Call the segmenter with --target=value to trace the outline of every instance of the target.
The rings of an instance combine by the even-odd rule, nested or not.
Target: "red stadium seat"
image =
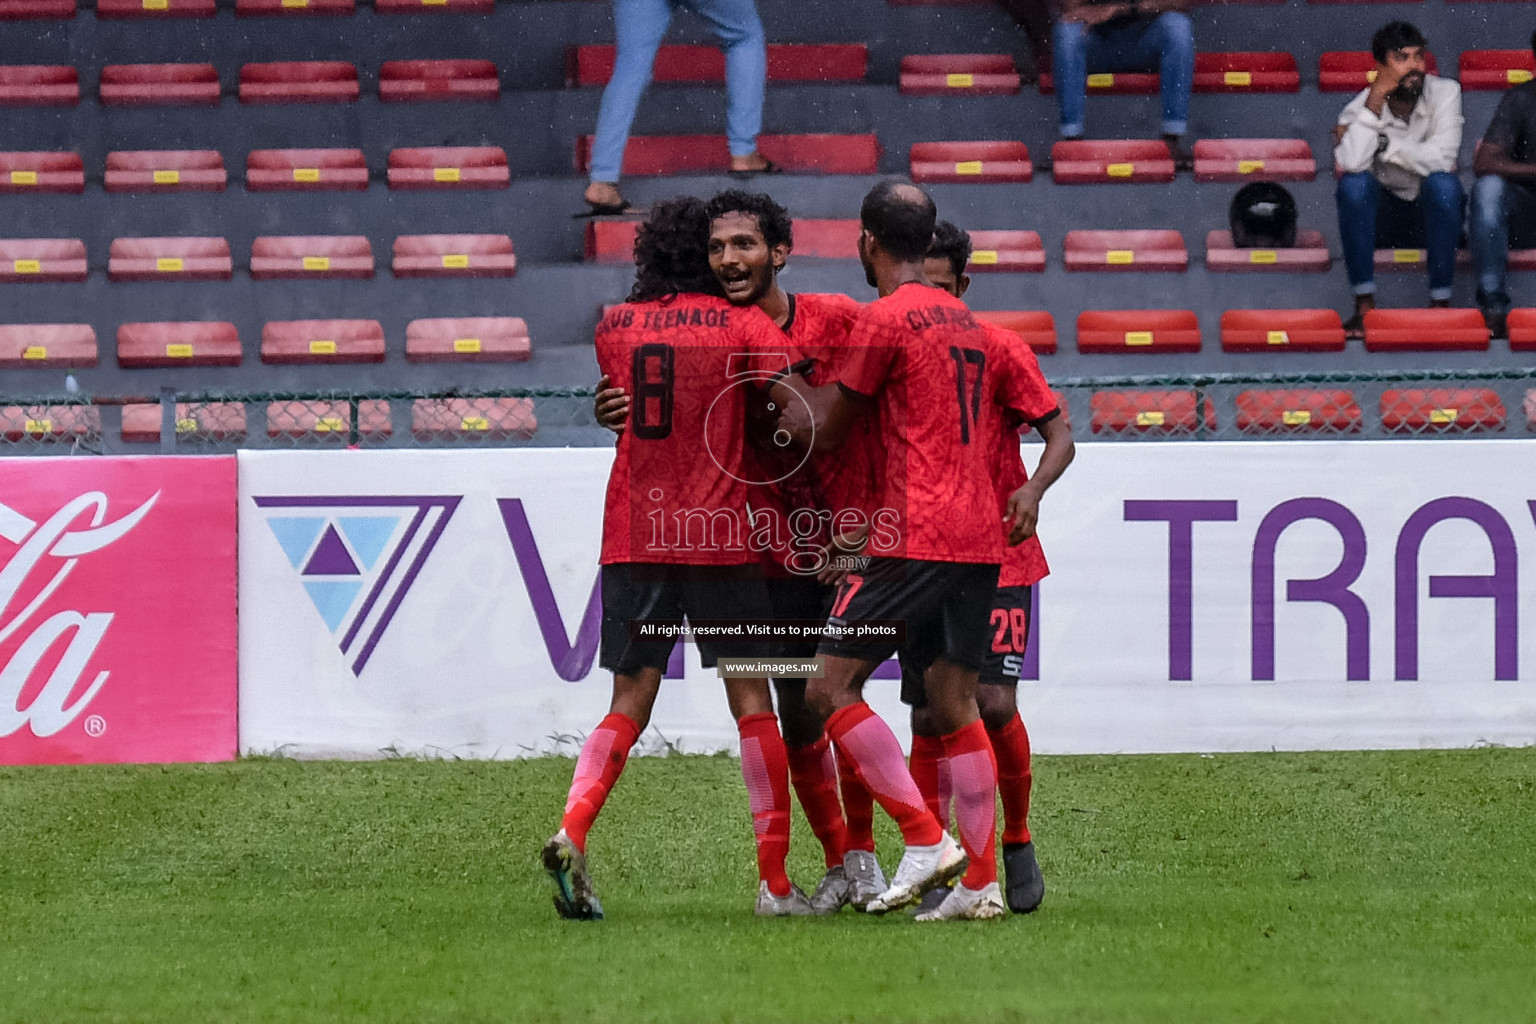
[[[239,98],[242,103],[280,103],[351,102],[359,97],[358,73],[354,64],[338,61],[312,61],[304,62],[248,63],[240,69]]]
[[[106,158],[105,189],[110,192],[146,191],[150,192],[225,191],[227,177],[221,155],[216,151],[168,151],[110,151]]]
[[[499,440],[532,438],[538,428],[533,398],[447,398],[414,400],[412,408],[412,434],[420,440],[451,438]]]
[[[1237,427],[1243,433],[1266,434],[1282,434],[1301,433],[1326,434],[1358,433],[1363,427],[1362,412],[1352,392],[1345,390],[1276,389],[1272,390],[1245,390],[1236,395]]]
[[[13,369],[32,367],[95,367],[98,361],[97,341],[94,329],[89,324],[0,324],[0,368]]]
[[[267,435],[272,438],[281,437],[346,444],[351,436],[352,416],[349,401],[296,400],[270,402],[266,409]],[[384,440],[392,434],[389,404],[384,400],[365,400],[358,402],[358,437],[363,440]]]
[[[376,363],[385,361],[385,340],[382,325],[375,320],[300,320],[267,322],[262,329],[261,362],[271,364],[307,364]]]
[[[594,219],[587,222],[584,237],[584,258],[590,262],[627,264],[633,262],[633,250],[640,221],[629,219]]]
[[[1323,92],[1357,92],[1364,89],[1374,80],[1376,72],[1375,60],[1369,51],[1335,51],[1322,53],[1319,59],[1319,90]],[[1426,53],[1426,63],[1429,73],[1438,74],[1437,63],[1432,53]],[[1351,0],[1328,0],[1328,2],[1351,2]]]
[[[379,93],[382,101],[494,101],[500,96],[500,85],[495,64],[487,60],[405,60],[384,62],[380,67]]]
[[[1057,350],[1057,337],[1054,319],[1050,313],[1042,311],[999,311],[975,310],[975,318],[1015,332],[1038,354],[1054,354]]]
[[[1300,85],[1298,68],[1294,56],[1287,52],[1213,52],[1197,54],[1192,91],[1202,93],[1297,93]]]
[[[1052,174],[1055,181],[1063,184],[1172,182],[1176,173],[1174,162],[1166,144],[1158,140],[1119,140],[1103,141],[1061,140],[1052,146]]]
[[[798,256],[837,259],[858,259],[857,242],[861,230],[858,220],[820,219],[795,219],[793,223],[794,251]]]
[[[1536,350],[1536,308],[1511,309],[1507,321],[1510,349],[1517,351],[1529,351]]]
[[[867,45],[859,44],[769,44],[767,48],[767,81],[864,81],[867,68]],[[726,77],[723,52],[711,46],[665,45],[658,50],[653,67],[653,81],[660,83],[723,83]],[[568,52],[567,85],[573,87],[603,86],[611,79],[615,61],[615,48],[612,44],[573,46]],[[400,0],[409,3],[421,0]]]
[[[1298,230],[1295,247],[1266,249],[1234,247],[1230,230],[1211,230],[1206,237],[1206,267],[1212,271],[1279,272],[1327,272],[1331,266],[1331,259],[1323,234],[1315,229]]]
[[[980,230],[969,232],[972,244],[972,254],[967,267],[968,273],[1009,272],[1044,272],[1046,259],[1040,235],[1034,231],[1013,230],[995,231]]]
[[[1144,390],[1140,391],[1096,391],[1089,402],[1092,410],[1091,432],[1127,435],[1152,434],[1182,436],[1215,429],[1216,423],[1213,402],[1208,397],[1203,404],[1203,417],[1196,413],[1200,405],[1194,390]]]
[[[442,12],[461,13],[490,13],[494,7],[494,0],[374,0],[375,13],[392,13],[405,14]]]
[[[1515,85],[1530,81],[1536,76],[1536,59],[1530,49],[1519,50],[1507,49],[1503,50],[1467,50],[1460,53],[1458,78],[1464,90],[1487,91],[1505,90]]]
[[[948,54],[944,55],[914,55],[902,57],[900,68],[899,90],[902,95],[981,95],[1016,94],[1021,91],[1021,79],[1013,58],[1007,54]]]
[[[177,437],[201,440],[239,442],[246,437],[246,417],[244,404],[239,402],[216,402],[212,403],[178,403],[175,412],[175,430]],[[131,443],[159,442],[162,435],[162,412],[159,404],[134,404],[122,406],[121,440]]]
[[[1228,352],[1265,352],[1288,351],[1338,352],[1345,350],[1346,340],[1340,315],[1331,309],[1241,309],[1223,312],[1220,322],[1222,350]]]
[[[1158,93],[1160,86],[1160,77],[1158,73],[1130,72],[1102,73],[1087,74],[1086,91],[1088,95],[1145,95]],[[1042,72],[1037,83],[1039,92],[1043,95],[1054,95],[1054,78],[1050,72]]]
[[[1188,253],[1180,233],[1173,230],[1128,230],[1120,231],[1076,230],[1067,232],[1065,243],[1065,266],[1068,271],[1119,271],[1182,272],[1188,268]]]
[[[103,68],[100,77],[100,103],[111,106],[188,105],[218,106],[221,92],[218,76],[213,64],[189,63],[135,64],[109,65]]]
[[[256,280],[311,278],[320,279],[365,279],[374,276],[374,263],[370,242],[365,236],[261,236],[253,241],[250,268],[251,277]]]
[[[78,72],[72,65],[11,65],[0,67],[0,105],[15,106],[66,106],[78,104],[80,95]]]
[[[119,326],[117,333],[117,355],[119,366],[126,367],[236,366],[241,363],[242,352],[237,330],[231,322],[164,322],[126,323]]]
[[[1489,348],[1490,334],[1480,312],[1476,309],[1431,308],[1427,309],[1373,309],[1364,314],[1365,348],[1371,352],[1394,351],[1485,351]]]
[[[84,191],[84,173],[82,158],[74,152],[0,152],[0,194],[38,192],[67,193],[80,193]]]
[[[81,438],[99,437],[101,432],[100,410],[91,405],[40,405],[36,406],[6,406],[0,409],[0,436],[9,441],[70,441]]]
[[[96,10],[98,18],[196,18],[213,17],[216,13],[216,0],[96,0]]]
[[[367,190],[370,174],[361,149],[325,149],[313,150],[295,149],[291,150],[253,150],[247,156],[246,185],[250,191],[303,190]]]
[[[1026,183],[1032,181],[1033,169],[1028,148],[1024,143],[1015,141],[983,141],[979,142],[926,142],[913,144],[908,152],[912,181],[922,183]]]
[[[398,236],[393,245],[393,274],[397,277],[514,277],[517,264],[511,237],[506,235],[484,234],[462,234],[458,235],[418,235]]]
[[[786,171],[825,174],[874,174],[878,172],[879,147],[875,135],[759,135],[758,151]],[[729,153],[724,136],[706,135],[681,136],[631,136],[626,147],[622,170],[624,174],[644,176],[725,172],[729,167]],[[584,174],[589,168],[592,135],[577,138],[576,169]]]
[[[1200,351],[1201,343],[1198,320],[1194,312],[1186,310],[1134,310],[1100,311],[1089,310],[1080,313],[1077,319],[1077,346],[1080,353],[1114,353],[1136,352],[1155,353]]]
[[[406,358],[410,362],[504,362],[525,361],[531,358],[531,343],[526,322],[518,317],[494,317],[490,318],[434,318],[413,320],[407,326]]]
[[[78,239],[0,239],[0,282],[22,283],[33,282],[83,282],[88,276],[87,255],[84,243]]]
[[[1507,270],[1512,271],[1529,271],[1536,270],[1536,249],[1510,249],[1507,254]],[[1458,252],[1458,265],[1465,265],[1461,258],[1462,253]]]
[[[1381,394],[1380,409],[1383,429],[1395,432],[1469,432],[1502,430],[1507,417],[1506,410],[1496,391],[1479,388],[1432,388],[1428,389],[1388,389]]]
[[[354,15],[356,7],[356,0],[236,0],[235,13],[239,16],[267,16]]]
[[[0,0],[0,21],[56,19],[70,19],[76,16],[76,0]]]
[[[1377,271],[1398,272],[1408,272],[1423,271],[1427,268],[1427,249],[1378,249],[1374,251],[1373,262]],[[1470,252],[1458,249],[1456,264],[1460,267],[1470,266]],[[1512,269],[1530,269],[1514,265],[1516,261],[1511,259]]]
[[[228,241],[220,237],[184,237],[144,238],[114,238],[110,247],[108,275],[112,281],[189,280],[228,280],[232,277],[233,267]]]
[[[1316,175],[1316,162],[1307,141],[1292,139],[1223,139],[1196,141],[1193,152],[1195,180],[1199,182],[1244,182],[1256,180],[1277,181],[1313,181]]]
[[[387,181],[390,189],[488,189],[509,187],[510,175],[505,151],[498,147],[438,147],[434,148],[404,148],[391,150],[388,159]]]

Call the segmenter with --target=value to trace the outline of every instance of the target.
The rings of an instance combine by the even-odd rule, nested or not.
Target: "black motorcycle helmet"
[[[1294,198],[1283,186],[1270,182],[1253,182],[1242,187],[1233,198],[1228,214],[1234,245],[1239,248],[1285,248],[1295,246],[1297,230],[1297,208]]]

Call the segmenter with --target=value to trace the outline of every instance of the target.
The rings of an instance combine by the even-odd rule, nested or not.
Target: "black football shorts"
[[[941,656],[964,667],[980,669],[986,653],[988,615],[993,603],[999,571],[998,564],[943,562],[873,557],[863,572],[849,575],[838,587],[829,621],[835,627],[850,628],[861,622],[899,622],[905,625],[905,638],[923,637],[929,662]],[[885,638],[864,640],[827,638],[819,645],[818,653],[876,662],[887,660],[907,639]]]
[[[1032,587],[1028,586],[998,587],[993,603],[988,628],[988,649],[979,671],[978,682],[987,685],[1014,685],[1020,680],[1029,632]],[[933,637],[909,634],[907,645],[898,653],[901,666],[901,700],[913,708],[923,708],[927,702],[923,679],[926,670],[938,656],[933,652],[936,645]]]
[[[605,669],[629,676],[646,667],[665,670],[676,642],[676,637],[635,638],[630,627],[637,621],[676,622],[681,620],[764,621],[774,617],[766,585],[758,565],[728,566],[695,566],[625,563],[602,566],[602,596],[603,606],[599,663]],[[778,650],[757,640],[728,638],[708,640],[699,637],[697,644],[704,667],[713,667],[719,658],[778,656]]]

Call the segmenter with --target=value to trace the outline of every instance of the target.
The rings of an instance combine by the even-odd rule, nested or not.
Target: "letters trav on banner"
[[[236,642],[236,461],[233,457],[159,458],[23,458],[0,460],[0,764],[210,761],[232,758],[236,752],[237,661]]]

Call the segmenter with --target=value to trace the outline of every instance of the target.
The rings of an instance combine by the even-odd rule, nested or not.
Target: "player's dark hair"
[[[931,243],[926,254],[927,259],[942,259],[947,260],[957,280],[964,272],[972,252],[972,242],[969,234],[949,221],[940,221],[936,223]]]
[[[750,193],[739,190],[725,190],[712,197],[705,205],[706,216],[711,224],[718,218],[731,213],[741,213],[755,217],[766,244],[770,249],[782,245],[793,249],[792,222],[788,211],[766,194]]]
[[[702,200],[685,196],[657,202],[638,230],[634,252],[636,279],[627,301],[634,302],[649,301],[681,293],[724,294],[708,263],[708,220]]]
[[[1418,28],[1412,24],[1404,21],[1391,21],[1377,30],[1372,39],[1371,52],[1377,63],[1384,64],[1390,51],[1414,47],[1427,47],[1426,40]]]
[[[930,196],[912,184],[896,180],[887,180],[876,184],[864,198],[860,211],[861,227],[872,235],[882,248],[894,258],[905,261],[920,261],[925,258],[932,240],[936,219],[936,208]]]

